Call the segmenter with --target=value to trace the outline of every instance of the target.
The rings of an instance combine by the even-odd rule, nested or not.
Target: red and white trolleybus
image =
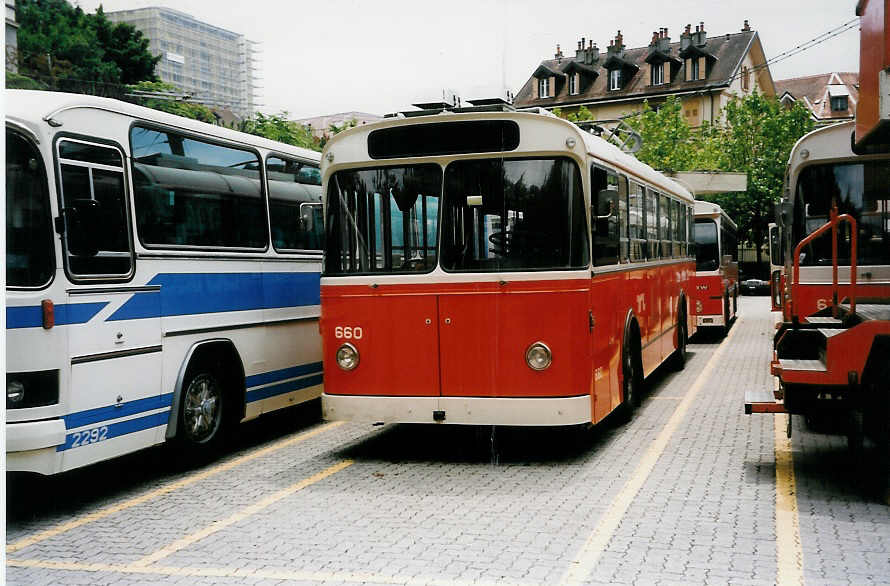
[[[696,201],[694,207],[695,219],[696,271],[690,295],[694,304],[694,310],[698,327],[721,327],[726,332],[737,313],[738,301],[738,261],[737,226],[719,205],[704,201]]]
[[[329,420],[497,425],[569,425],[596,422],[624,404],[628,415],[639,398],[642,379],[673,355],[681,365],[690,328],[686,289],[695,269],[690,250],[693,200],[684,188],[601,139],[547,113],[517,112],[506,106],[415,113],[352,129],[334,137],[323,152],[323,181],[326,229],[326,251],[321,288],[325,378],[324,415]]]

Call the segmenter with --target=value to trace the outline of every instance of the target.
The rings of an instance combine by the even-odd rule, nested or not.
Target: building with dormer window
[[[776,94],[782,104],[789,108],[796,102],[802,102],[818,125],[840,122],[854,119],[859,96],[859,76],[857,72],[834,72],[775,81]]]
[[[642,109],[645,100],[655,108],[673,94],[681,99],[685,119],[693,126],[717,119],[723,107],[733,95],[745,95],[753,91],[774,96],[776,92],[758,34],[745,22],[741,32],[708,37],[703,22],[695,27],[687,24],[678,42],[672,42],[667,27],[653,33],[649,46],[626,48],[620,29],[603,54],[592,40],[580,39],[574,57],[565,57],[558,44],[554,58],[542,61],[516,95],[514,103],[517,107],[539,106],[551,110],[558,107],[566,114],[585,106],[593,114],[594,119],[607,125]]]

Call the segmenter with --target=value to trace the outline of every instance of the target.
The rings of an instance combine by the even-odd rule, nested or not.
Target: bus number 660
[[[363,336],[363,332],[362,327],[336,326],[334,330],[335,338],[340,339],[361,339]]]

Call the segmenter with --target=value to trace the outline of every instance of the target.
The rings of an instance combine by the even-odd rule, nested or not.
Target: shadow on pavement
[[[8,529],[33,521],[50,517],[67,518],[80,512],[100,506],[108,499],[126,498],[129,494],[150,490],[190,472],[213,465],[222,459],[300,431],[320,422],[320,399],[270,414],[240,425],[236,437],[216,455],[199,461],[184,461],[174,447],[165,444],[68,472],[52,476],[44,476],[37,474],[8,472],[6,476],[6,516]]]

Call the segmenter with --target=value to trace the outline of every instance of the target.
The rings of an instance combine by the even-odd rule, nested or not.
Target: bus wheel
[[[724,297],[724,317],[723,334],[725,337],[728,333],[730,328],[730,306],[729,295],[728,290]]]
[[[671,365],[674,370],[679,371],[685,369],[686,359],[687,342],[688,340],[686,327],[686,317],[681,314],[677,327],[677,347],[671,357]]]
[[[623,396],[623,402],[620,406],[620,417],[622,421],[626,422],[630,421],[636,408],[640,404],[641,384],[641,371],[640,364],[634,340],[626,342],[622,352]]]
[[[191,375],[184,387],[181,403],[180,426],[177,435],[188,449],[201,451],[211,451],[217,447],[223,434],[223,419],[225,412],[224,387],[217,372],[200,365]]]

